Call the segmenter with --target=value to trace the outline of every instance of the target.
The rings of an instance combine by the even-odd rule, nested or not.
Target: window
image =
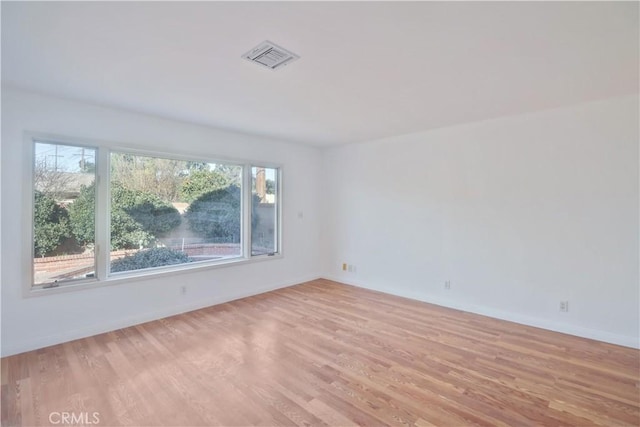
[[[110,272],[112,273],[242,256],[242,166],[225,164],[178,160],[113,152],[111,156],[110,191],[111,196],[110,213],[110,243],[111,249]]]
[[[279,252],[278,243],[279,225],[278,196],[279,192],[278,187],[278,174],[279,170],[275,168],[259,167],[254,166],[251,170],[252,180],[252,222],[251,245],[251,253],[253,256],[262,255],[272,255]]]
[[[279,169],[239,163],[184,158],[85,146],[39,140],[34,142],[33,183],[33,216],[32,229],[34,240],[32,259],[34,288],[49,288],[72,282],[76,284],[98,282],[148,272],[157,272],[247,260],[255,256],[279,254]],[[106,179],[98,179],[100,175],[106,175]]]
[[[83,199],[83,194],[94,187],[96,175],[96,152],[94,148],[42,142],[35,142],[34,147],[33,178],[33,220],[32,224],[33,236],[33,284],[38,285],[52,285],[62,282],[94,277],[96,263],[94,247],[95,237],[95,201]]]

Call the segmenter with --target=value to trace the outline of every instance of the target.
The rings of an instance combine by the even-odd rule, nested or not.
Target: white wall
[[[321,172],[319,151],[312,148],[250,136],[220,131],[205,127],[39,95],[14,89],[2,88],[2,168],[1,172],[2,222],[1,280],[2,294],[2,352],[4,356],[117,328],[319,277],[319,204],[318,197]],[[21,271],[22,245],[31,245],[21,234],[22,223],[30,215],[21,208],[22,192],[30,190],[21,185],[22,168],[25,163],[22,154],[23,131],[51,133],[71,137],[104,140],[131,146],[173,152],[185,151],[206,155],[277,163],[283,165],[283,246],[284,258],[203,271],[184,273],[151,280],[134,280],[129,283],[39,297],[23,298],[21,286],[30,276],[30,271]],[[179,289],[185,283],[188,287],[187,296],[180,295]],[[297,215],[300,210],[305,214],[301,220]]]
[[[1,217],[2,356],[8,355],[323,276],[357,285],[588,337],[638,347],[639,325],[638,97],[624,97],[561,109],[458,126],[325,151],[158,118],[3,88],[2,96]],[[20,232],[26,213],[21,211],[22,144],[24,130],[95,139],[167,151],[186,150],[191,152],[280,163],[284,168],[284,259],[183,274],[49,296],[24,298],[20,289],[30,272],[21,270],[20,254],[25,243]],[[340,269],[342,261],[356,265],[357,273],[343,273]],[[570,300],[570,313],[558,312],[559,300]],[[452,290],[444,291],[443,280],[452,280]],[[186,297],[179,294],[181,284],[189,285]]]
[[[625,345],[639,347],[639,257],[638,96],[629,96],[525,115],[480,122],[328,150],[324,156],[323,194],[326,220],[323,234],[327,276],[344,282],[524,323]],[[356,265],[356,273],[341,272],[342,261]],[[559,301],[569,300],[569,313],[559,313]],[[451,290],[444,290],[443,281],[451,279]]]

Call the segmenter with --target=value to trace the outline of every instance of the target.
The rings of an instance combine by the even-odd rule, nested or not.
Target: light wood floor
[[[325,280],[319,280],[157,321],[2,359],[2,426],[50,425],[49,419],[60,422],[59,412],[73,412],[77,417],[98,415],[99,426],[124,425],[358,425],[458,426],[475,425],[544,426],[567,425],[640,425],[640,351],[564,335],[343,285]]]

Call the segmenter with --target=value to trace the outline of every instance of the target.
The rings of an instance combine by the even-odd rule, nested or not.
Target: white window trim
[[[283,166],[277,163],[244,159],[223,158],[192,152],[184,152],[158,151],[116,144],[89,138],[81,138],[26,131],[23,138],[23,195],[22,206],[23,210],[22,235],[27,237],[27,242],[33,242],[33,192],[34,148],[35,142],[51,143],[89,147],[96,149],[97,154],[96,161],[96,278],[76,279],[61,283],[55,287],[46,287],[33,284],[33,244],[24,244],[22,249],[23,269],[25,273],[22,288],[23,297],[34,297],[116,285],[194,272],[235,266],[284,258],[283,247],[283,201],[282,182]],[[179,160],[194,160],[243,166],[242,185],[243,196],[241,204],[242,220],[242,254],[237,257],[211,261],[191,263],[108,275],[109,251],[104,249],[109,247],[110,211],[109,183],[110,157],[111,152],[120,152],[143,156],[162,157]],[[278,252],[273,255],[251,255],[251,170],[252,165],[278,169],[277,213],[278,225]]]

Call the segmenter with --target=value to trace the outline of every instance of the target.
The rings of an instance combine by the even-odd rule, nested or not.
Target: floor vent
[[[265,41],[241,56],[250,61],[273,70],[283,67],[300,58],[299,56],[285,49],[280,47],[269,41]]]

